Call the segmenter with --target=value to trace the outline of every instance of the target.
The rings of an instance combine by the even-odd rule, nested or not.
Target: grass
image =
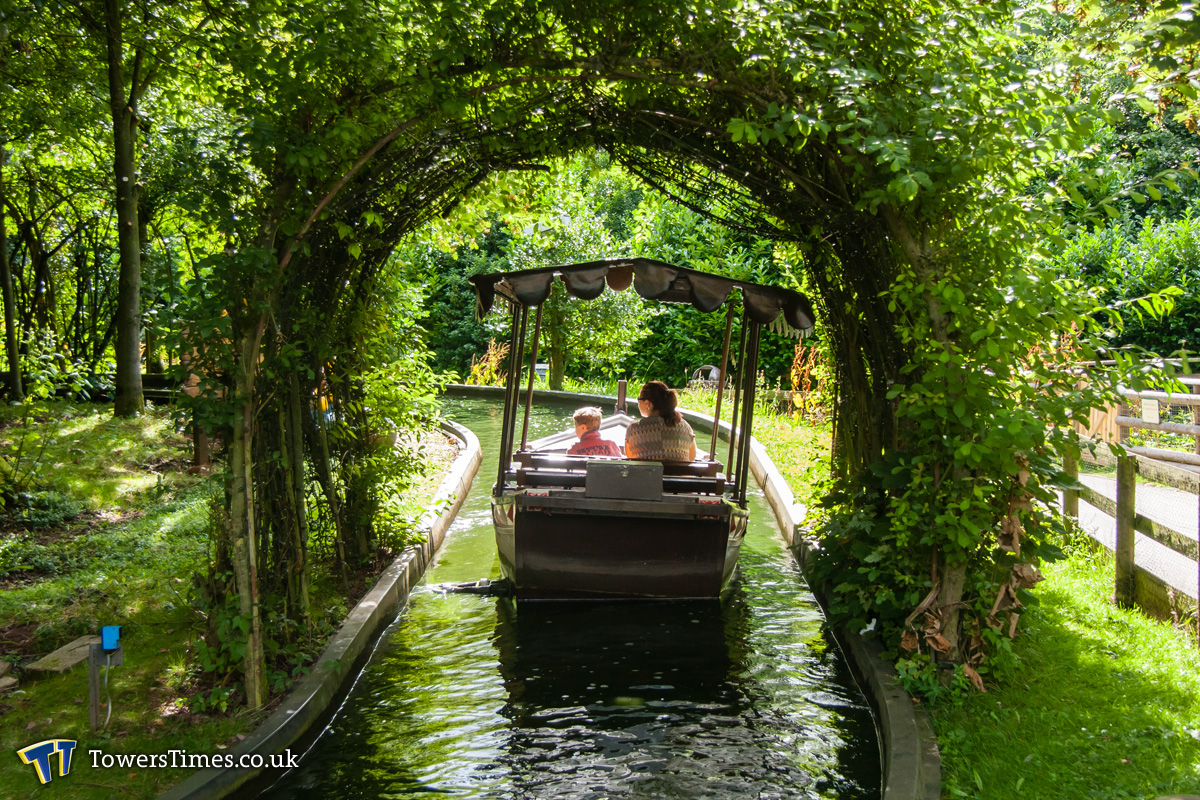
[[[1188,633],[1132,610],[1117,609],[1111,600],[1114,567],[1111,555],[1083,536],[1065,545],[1069,558],[1042,567],[1046,578],[1035,591],[1041,603],[1024,613],[1014,651],[1020,660],[1019,680],[929,707],[942,753],[943,797],[979,800],[1010,800],[1014,797],[1095,800],[1155,798],[1170,794],[1200,794],[1200,651]],[[791,418],[762,408],[755,417],[755,433],[801,502],[811,505],[821,496],[828,473],[830,426]],[[703,397],[687,396],[685,406],[711,412]]]
[[[756,408],[752,434],[761,444],[794,493],[796,500],[812,510],[828,489],[830,477],[831,428],[829,424],[796,414],[783,413],[767,404],[760,404]],[[715,409],[716,391],[709,389],[681,390],[679,403],[681,407],[712,415]],[[728,423],[732,410],[730,406],[731,396],[727,394],[721,410],[722,419]],[[702,436],[698,438],[701,446],[707,448],[709,440]],[[718,456],[723,460],[728,451],[719,449]]]
[[[812,511],[820,499],[828,490],[831,478],[831,431],[829,425],[802,418],[760,414],[755,417],[753,433],[786,481],[797,499]]]
[[[10,509],[0,524],[0,580],[0,658],[16,663],[22,686],[0,696],[0,749],[13,755],[0,759],[0,799],[44,796],[33,770],[15,757],[15,750],[46,739],[65,738],[79,741],[70,775],[53,783],[73,798],[154,797],[192,772],[182,768],[93,769],[88,749],[111,754],[163,754],[177,748],[196,754],[220,753],[246,734],[270,711],[193,714],[188,700],[199,690],[193,655],[206,623],[190,597],[193,575],[206,570],[210,558],[209,503],[220,491],[220,478],[188,474],[190,442],[176,431],[172,411],[151,411],[134,420],[113,420],[110,408],[54,403],[28,422],[13,407],[0,408],[0,448],[15,444],[34,426],[43,441],[40,495],[49,497],[38,520]],[[86,662],[63,676],[34,677],[21,669],[35,658],[106,624],[120,624],[126,663],[111,670],[112,717],[105,731],[93,732],[89,725]],[[451,458],[437,442],[425,448],[436,465],[400,502],[415,515],[430,498]],[[314,608],[324,611],[334,625],[347,612],[339,581],[318,573],[312,589]]]
[[[935,706],[931,710],[943,758],[943,797],[985,800],[1018,796],[1089,800],[1153,797],[1200,793],[1200,652],[1186,634],[1166,623],[1152,620],[1137,611],[1117,609],[1111,601],[1113,568],[1111,554],[1087,546],[1072,547],[1069,559],[1044,567],[1045,581],[1038,586],[1039,606],[1022,616],[1022,633],[1013,647],[1021,662],[1019,681],[965,697],[958,705]]]

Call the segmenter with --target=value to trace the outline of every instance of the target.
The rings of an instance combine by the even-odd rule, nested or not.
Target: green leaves
[[[888,185],[888,193],[900,204],[905,204],[914,199],[919,189],[918,183],[911,175],[903,174],[891,180]]]
[[[734,118],[729,121],[726,130],[730,135],[733,142],[740,142],[744,139],[749,144],[757,144],[762,134],[759,128],[755,125],[742,119]]]

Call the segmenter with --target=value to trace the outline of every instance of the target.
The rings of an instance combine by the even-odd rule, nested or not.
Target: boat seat
[[[551,469],[575,471],[585,471],[590,460],[609,461],[624,460],[617,457],[570,455],[563,453],[543,453],[523,451],[513,454],[513,460],[523,467],[534,469]],[[723,469],[723,464],[718,461],[695,460],[697,461],[663,461],[663,475],[715,478]]]
[[[582,471],[574,471],[563,469],[531,469],[519,468],[516,474],[517,484],[521,486],[544,487],[585,487],[586,473]]]

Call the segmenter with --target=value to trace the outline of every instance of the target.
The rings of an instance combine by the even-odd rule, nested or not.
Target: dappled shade
[[[766,286],[710,274],[652,259],[634,258],[605,260],[512,272],[478,275],[471,278],[476,293],[478,318],[482,318],[490,311],[498,294],[507,301],[528,307],[540,306],[549,297],[554,278],[560,277],[571,296],[586,300],[594,299],[602,293],[606,283],[616,291],[630,286],[630,276],[635,291],[643,298],[663,302],[686,303],[703,312],[713,312],[723,305],[735,287],[741,290],[743,305],[751,320],[760,324],[770,325],[780,333],[797,337],[808,334],[813,329],[815,316],[811,302],[803,294],[778,287]]]

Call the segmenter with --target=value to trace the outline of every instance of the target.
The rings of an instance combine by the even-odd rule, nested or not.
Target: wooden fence
[[[1197,494],[1197,517],[1200,525],[1200,467],[1200,379],[1183,378],[1191,393],[1121,390],[1122,397],[1138,403],[1138,416],[1133,416],[1128,404],[1092,411],[1086,424],[1076,422],[1080,434],[1095,441],[1098,454],[1115,462],[1117,470],[1116,499],[1111,499],[1087,487],[1064,492],[1063,513],[1078,521],[1078,503],[1080,498],[1116,520],[1114,601],[1122,607],[1132,607],[1135,602],[1136,573],[1135,548],[1136,533],[1141,533],[1171,550],[1197,563],[1197,580],[1200,587],[1200,544],[1189,535],[1177,531],[1136,512],[1137,475]],[[1193,452],[1129,444],[1129,431],[1134,429],[1161,431],[1194,437]],[[1164,407],[1183,406],[1191,408],[1192,423],[1162,420]],[[1064,471],[1077,481],[1079,473],[1079,458],[1068,456],[1064,461]],[[1121,445],[1125,452],[1119,456],[1107,446],[1111,443]],[[1200,642],[1200,605],[1198,601],[1197,636]]]

